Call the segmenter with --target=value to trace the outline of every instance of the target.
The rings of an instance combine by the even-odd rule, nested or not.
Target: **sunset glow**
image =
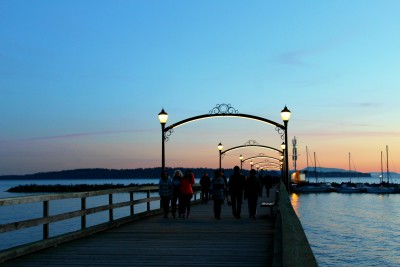
[[[400,96],[400,68],[399,1],[294,1],[284,2],[254,1],[250,3],[226,1],[91,1],[5,1],[0,2],[1,17],[0,44],[0,175],[19,174],[82,168],[110,168],[123,169],[161,166],[161,129],[158,115],[163,108],[168,115],[166,127],[191,117],[207,114],[218,104],[230,104],[240,113],[264,118],[283,125],[281,113],[285,106],[291,111],[288,127],[288,151],[291,158],[293,136],[297,138],[297,170],[307,167],[306,148],[317,156],[317,167],[348,169],[348,152],[352,155],[354,169],[363,172],[380,172],[380,153],[389,145],[389,171],[400,172],[400,129],[396,116],[400,111],[398,100]],[[221,141],[225,149],[243,145],[249,140],[255,140],[261,145],[281,149],[282,137],[274,125],[254,120],[226,116],[183,124],[173,130],[166,145],[166,167],[219,167],[219,153],[217,146]],[[244,159],[261,154],[278,158],[277,152],[249,146],[226,153],[222,160],[222,168],[240,166],[240,154]],[[243,168],[250,169],[250,162],[243,162]],[[294,168],[290,159],[289,168]]]

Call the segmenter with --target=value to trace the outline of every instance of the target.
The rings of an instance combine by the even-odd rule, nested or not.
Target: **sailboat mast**
[[[315,151],[314,154],[314,172],[315,170],[316,183],[318,183],[318,180],[316,166],[316,160]]]
[[[389,183],[390,174],[389,169],[389,165],[388,150],[388,145],[386,145],[386,152],[387,156],[386,154],[387,163],[386,161],[387,165],[387,182]]]
[[[351,184],[351,159],[350,161],[351,157],[350,152],[349,153],[349,170],[350,182]]]
[[[383,181],[383,153],[381,150],[381,168],[380,183],[384,182]]]
[[[306,149],[307,161],[307,169],[306,176],[306,180],[308,183],[309,173],[308,175],[309,169],[308,168],[309,164],[308,159],[309,153],[308,152],[308,148],[306,145]]]

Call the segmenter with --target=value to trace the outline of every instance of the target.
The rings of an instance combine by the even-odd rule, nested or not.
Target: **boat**
[[[367,188],[367,192],[370,193],[383,194],[392,193],[396,192],[396,188],[388,186],[390,184],[389,182],[390,178],[388,154],[388,146],[386,146],[387,162],[386,169],[387,167],[387,182],[386,184],[383,180],[383,154],[381,150],[381,175],[379,176],[380,180],[380,182],[379,186],[375,186],[369,187]]]
[[[349,151],[349,175],[350,179],[349,183],[342,183],[340,187],[336,188],[336,191],[339,193],[359,193],[363,190],[363,186],[359,185],[361,184],[357,184],[354,186],[352,185],[351,180],[351,155]]]
[[[316,160],[315,151],[314,154],[314,170],[316,181],[315,183],[309,183],[309,181],[306,182],[308,183],[302,184],[296,184],[296,185],[292,187],[292,191],[298,193],[311,193],[326,192],[333,191],[334,188],[332,187],[330,183],[322,182],[319,183],[316,168]],[[306,178],[309,178],[308,163],[308,149],[306,146],[307,154],[307,173]]]
[[[330,183],[311,183],[313,184],[308,184],[301,186],[297,186],[293,188],[293,191],[297,193],[310,193],[327,192],[331,191],[333,188]]]
[[[367,188],[367,192],[370,193],[383,194],[394,193],[396,189],[394,187],[390,187],[381,186],[377,187],[369,187]]]
[[[349,184],[342,184],[340,187],[336,188],[336,191],[339,193],[360,193],[362,189],[361,187],[354,187]]]

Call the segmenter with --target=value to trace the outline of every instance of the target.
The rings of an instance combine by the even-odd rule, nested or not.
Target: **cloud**
[[[336,136],[337,137],[377,137],[381,138],[385,136],[389,136],[396,137],[400,135],[400,132],[393,132],[389,131],[385,132],[371,131],[331,131],[327,132],[319,131],[321,132],[316,131],[314,132],[304,132],[300,134],[296,134],[296,135],[317,137],[332,137]]]
[[[67,139],[84,137],[89,136],[110,135],[116,134],[135,133],[154,131],[153,129],[139,129],[137,130],[122,130],[106,131],[88,132],[74,133],[59,135],[46,136],[27,138],[17,140],[20,141],[39,141],[46,140],[63,139]]]
[[[338,108],[379,108],[383,106],[383,103],[381,102],[357,102],[353,103],[347,102],[343,102],[339,103],[335,103],[329,104],[324,103],[320,104],[316,104],[316,106],[331,107]]]
[[[303,58],[314,53],[316,53],[310,50],[302,49],[304,50],[290,51],[286,52],[279,55],[278,57],[278,61],[283,64],[288,65],[302,66],[306,66],[310,64],[306,64],[303,60]]]
[[[315,46],[310,48],[302,48],[295,50],[285,52],[278,55],[278,62],[286,65],[301,66],[316,66],[316,65],[305,63],[304,58],[308,57],[308,56],[320,54],[332,50],[341,45],[348,42],[354,37],[354,33],[349,32],[341,36],[337,36],[333,38]]]

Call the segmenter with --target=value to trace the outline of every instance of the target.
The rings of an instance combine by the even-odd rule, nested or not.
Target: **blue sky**
[[[299,159],[298,168],[306,165],[305,147],[316,152],[320,166],[347,168],[347,154],[351,151],[356,169],[363,171],[380,171],[380,152],[388,144],[391,170],[400,172],[400,129],[395,117],[399,112],[400,22],[398,1],[287,1],[283,2],[263,1],[5,1],[0,2],[0,130],[0,174],[19,174],[86,167],[121,168],[160,167],[160,127],[157,116],[162,107],[170,114],[168,125],[188,117],[205,114],[217,104],[228,103],[241,112],[263,117],[280,122],[280,112],[285,105],[293,112],[289,126],[289,140],[295,135],[298,140]],[[190,124],[176,130],[167,145],[167,167],[214,167],[218,165],[216,146],[221,141],[227,149],[254,139],[263,145],[279,147],[280,140],[273,128],[239,119],[219,119]],[[229,168],[237,164],[237,153],[251,156],[265,151],[246,150],[225,156],[223,166]]]

